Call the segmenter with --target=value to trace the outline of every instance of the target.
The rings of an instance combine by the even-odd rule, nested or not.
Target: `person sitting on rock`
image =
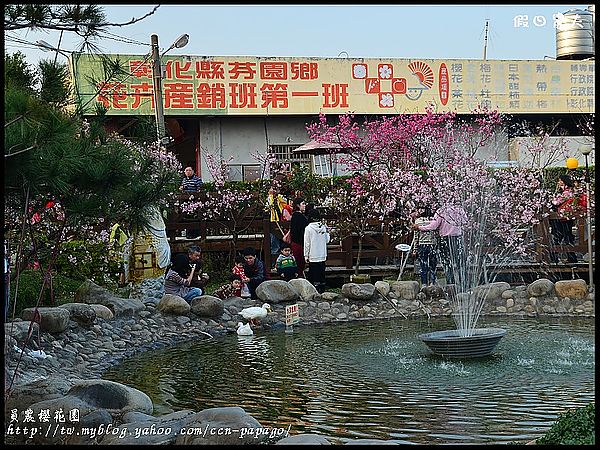
[[[244,269],[245,275],[250,280],[246,283],[250,291],[250,299],[257,299],[256,293],[256,289],[266,278],[264,263],[257,257],[256,250],[250,246],[244,249],[243,255],[245,260]]]
[[[183,254],[178,254],[169,267],[165,276],[164,285],[164,293],[180,296],[190,304],[193,298],[203,295],[203,292],[201,288],[191,286],[196,270],[196,264],[190,264],[187,255]]]
[[[242,280],[240,276],[232,273],[230,276],[230,280],[229,283],[223,285],[218,288],[212,295],[221,299],[225,300],[229,298],[238,296],[238,292],[240,291]]]

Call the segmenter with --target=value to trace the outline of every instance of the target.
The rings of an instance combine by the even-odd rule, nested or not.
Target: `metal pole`
[[[588,246],[588,261],[589,283],[590,290],[594,289],[593,274],[593,254],[591,224],[590,198],[589,179],[589,175],[588,154],[585,154],[586,176],[585,175],[586,197],[587,195],[586,204],[586,214]]]
[[[162,95],[162,74],[160,57],[159,52],[158,37],[155,33],[151,35],[152,55],[153,85],[156,123],[157,139],[159,145],[162,145],[162,139],[165,135],[165,125],[163,104]]]

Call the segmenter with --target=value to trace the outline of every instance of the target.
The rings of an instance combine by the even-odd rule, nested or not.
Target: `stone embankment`
[[[238,407],[212,408],[199,411],[180,411],[160,417],[152,417],[153,406],[149,397],[139,390],[99,378],[106,369],[138,352],[174,345],[179,342],[213,338],[226,333],[234,333],[238,322],[245,321],[239,313],[243,308],[269,303],[273,309],[262,322],[264,330],[285,328],[285,305],[295,303],[299,305],[300,325],[394,318],[412,319],[427,316],[447,316],[451,314],[452,286],[420,288],[415,281],[379,282],[372,284],[345,284],[340,293],[326,292],[320,295],[311,284],[302,279],[285,282],[277,280],[264,282],[257,291],[260,300],[255,301],[232,298],[224,301],[208,295],[194,299],[190,305],[177,296],[163,295],[161,279],[145,281],[135,288],[129,298],[122,298],[90,282],[85,283],[77,292],[73,303],[57,307],[23,310],[22,318],[5,324],[5,370],[6,386],[11,386],[10,395],[5,403],[5,439],[12,443],[51,444],[216,444],[233,445],[243,443],[348,443],[375,444],[392,441],[334,439],[308,434],[287,436],[287,430],[263,428],[257,420]],[[548,315],[595,317],[594,292],[590,293],[583,279],[554,282],[542,278],[527,286],[512,287],[502,282],[477,287],[472,293],[485,299],[482,315],[533,317]],[[78,421],[61,421],[53,415],[57,411],[79,413]],[[39,418],[47,411],[53,412],[46,422]],[[26,414],[36,419],[33,423],[25,421]],[[227,434],[222,430],[245,430]],[[29,435],[23,431],[28,424]]]

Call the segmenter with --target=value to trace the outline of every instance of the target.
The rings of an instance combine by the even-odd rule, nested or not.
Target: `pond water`
[[[140,354],[109,370],[103,377],[143,390],[155,404],[155,416],[185,409],[199,411],[209,407],[241,406],[264,426],[290,428],[290,434],[313,433],[340,438],[363,439],[393,439],[401,443],[459,443],[524,442],[542,436],[562,412],[569,408],[584,406],[595,399],[594,319],[518,319],[504,318],[481,318],[477,326],[506,328],[507,332],[491,357],[474,360],[446,360],[433,356],[417,336],[424,332],[455,328],[449,319],[368,321],[294,328],[292,335],[281,331],[261,332],[249,337],[229,335]]]

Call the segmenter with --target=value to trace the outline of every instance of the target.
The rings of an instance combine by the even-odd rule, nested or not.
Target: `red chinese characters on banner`
[[[152,70],[150,62],[135,60],[131,60],[133,61],[129,61],[129,73],[133,76],[137,78],[145,77],[148,78],[152,78]]]
[[[151,108],[154,109],[153,87],[149,82],[144,82],[139,84],[131,84],[130,87],[133,97],[133,102],[131,106],[132,109],[138,109],[146,101],[150,98],[151,104]]]
[[[175,82],[173,83],[163,83],[164,92],[165,108],[182,109],[194,109],[194,83],[183,83]]]
[[[330,108],[341,107],[348,107],[347,99],[348,95],[347,91],[348,85],[347,83],[343,84],[327,84],[322,84],[323,90],[323,95],[324,99],[323,106],[325,108],[332,107]]]
[[[230,93],[230,108],[257,108],[256,98],[257,96],[255,83],[229,83]]]
[[[318,63],[314,62],[310,63],[306,63],[292,62],[290,65],[292,75],[291,79],[294,80],[300,79],[301,80],[313,80],[318,79]]]
[[[127,87],[124,83],[119,82],[111,83],[103,82],[98,85],[99,92],[96,99],[103,104],[106,108],[125,109],[129,108],[127,101],[128,100]]]
[[[196,64],[196,79],[218,79],[223,80],[225,79],[224,68],[224,62],[212,61],[197,61]]]
[[[439,94],[441,102],[444,106],[447,104],[449,97],[448,98],[449,90],[449,84],[448,71],[445,63],[441,63],[439,70]]]
[[[260,78],[267,80],[287,80],[288,76],[287,69],[287,62],[262,62],[259,64],[260,72]]]
[[[273,108],[288,108],[288,102],[287,91],[288,85],[280,83],[265,83],[261,86],[260,90],[262,94],[262,100],[261,107],[264,108],[272,107]]]
[[[197,108],[204,109],[206,108],[211,109],[224,109],[226,106],[226,100],[225,87],[224,83],[215,83],[211,84],[207,83],[201,83],[197,89]]]
[[[256,74],[256,63],[250,62],[233,62],[229,63],[230,68],[229,73],[231,79],[238,79],[242,74],[244,77],[244,79],[253,79]]]
[[[189,79],[193,79],[193,75],[192,64],[190,61],[185,62],[179,61],[168,61],[166,65],[166,79],[175,79],[180,80]]]
[[[162,70],[163,105],[165,109],[175,110],[212,109],[256,109],[260,108],[285,109],[290,108],[290,99],[306,97],[323,97],[322,108],[348,107],[348,84],[322,84],[320,90],[313,86],[304,89],[302,83],[294,83],[292,89],[286,81],[293,80],[317,80],[319,76],[319,62],[257,61],[216,61],[208,60],[190,61],[173,59],[167,61]],[[144,108],[155,109],[153,70],[151,62],[139,59],[127,61],[130,77],[123,83],[106,83],[99,85],[96,100],[108,108],[140,110]],[[262,84],[244,80],[273,80]],[[222,80],[222,82],[210,82],[210,80]],[[149,81],[141,81],[145,77]]]

